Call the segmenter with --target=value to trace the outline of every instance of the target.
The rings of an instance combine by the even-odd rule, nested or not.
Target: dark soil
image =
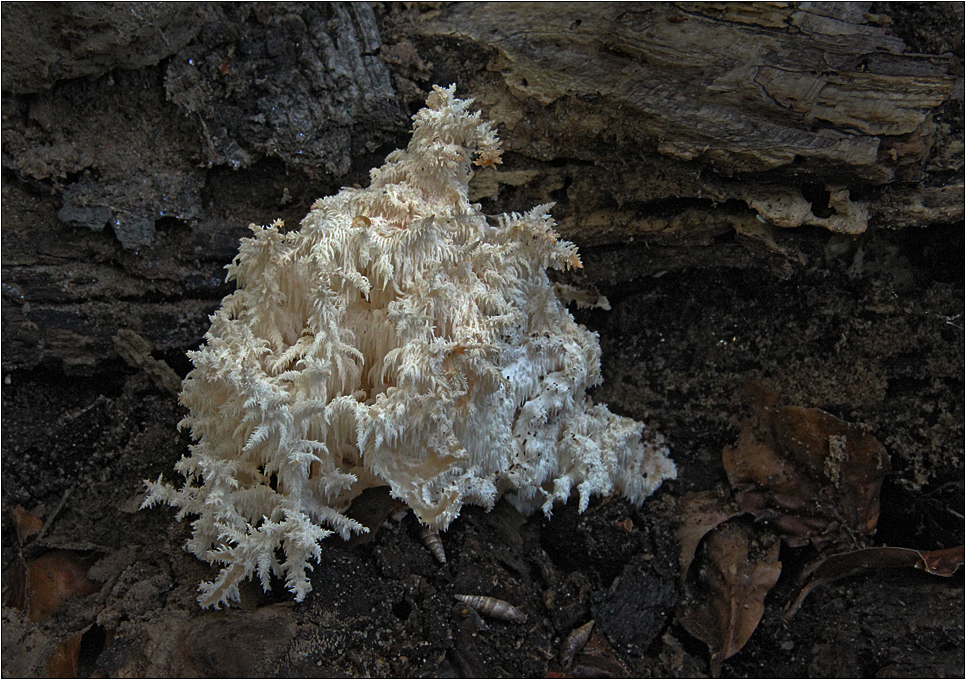
[[[490,513],[468,507],[443,536],[449,563],[438,565],[419,539],[416,521],[378,490],[353,508],[374,530],[362,540],[328,542],[312,574],[313,592],[298,605],[278,582],[269,594],[249,582],[236,609],[203,612],[195,602],[197,584],[215,571],[182,549],[191,529],[165,507],[139,512],[144,480],[168,476],[190,441],[176,430],[185,410],[146,373],[121,361],[112,339],[120,328],[136,329],[181,377],[191,368],[184,353],[198,345],[226,288],[222,274],[248,224],[283,217],[294,227],[315,198],[358,181],[406,136],[408,95],[398,80],[422,66],[405,58],[393,73],[399,96],[368,60],[379,48],[375,16],[360,9],[294,9],[281,19],[261,7],[218,8],[200,30],[177,13],[155,17],[170,37],[152,61],[133,58],[120,32],[109,66],[42,74],[22,65],[4,45],[4,68],[20,69],[18,81],[4,80],[3,218],[2,555],[4,603],[15,603],[18,570],[54,548],[88,561],[94,593],[72,598],[41,624],[6,604],[3,611],[3,675],[46,676],[60,643],[74,639],[75,673],[82,676],[404,676],[543,677],[565,673],[605,676],[696,676],[710,673],[707,648],[679,625],[677,500],[686,492],[727,486],[721,455],[750,409],[739,394],[750,383],[766,384],[790,404],[823,409],[847,421],[867,424],[892,457],[874,543],[930,551],[964,544],[964,223],[870,231],[852,240],[818,229],[786,230],[776,251],[755,255],[732,230],[690,252],[688,242],[668,248],[676,267],[655,272],[660,248],[582,244],[582,286],[594,286],[610,300],[611,310],[573,310],[577,319],[600,334],[604,381],[593,398],[665,435],[680,473],[637,510],[621,499],[596,499],[582,516],[571,503],[548,518],[522,516],[503,502]],[[813,548],[782,549],[783,576],[766,601],[765,615],[747,646],[720,668],[724,677],[962,677],[964,673],[964,569],[947,579],[908,569],[862,574],[815,590],[792,621],[782,621],[783,607],[796,594],[798,572],[817,555]],[[304,101],[322,98],[324,112],[308,109],[287,122],[271,118],[283,71],[253,75],[266,63],[304,58],[288,44],[310,26],[319,37],[336,25],[351,26],[363,47],[348,73],[370,73],[366,86],[283,82]],[[250,52],[247,93],[234,80],[215,94],[193,84],[193,70],[223,69],[240,45]],[[523,625],[480,618],[452,598],[458,593],[487,593],[512,603],[529,616]],[[597,632],[571,669],[561,669],[558,648],[571,631],[593,617]],[[17,505],[51,523],[41,537],[18,541],[12,516]],[[3,7],[3,38],[34,21]],[[320,40],[314,49],[338,61],[352,50]],[[252,131],[241,123],[259,115],[244,106],[262,107],[265,127]],[[483,206],[487,212],[525,208],[496,201]],[[157,218],[158,195],[170,197],[169,210]],[[305,134],[329,141],[301,149]],[[213,98],[238,105],[205,109]],[[638,255],[652,263],[646,271],[634,268]],[[104,37],[92,19],[85,30]]]

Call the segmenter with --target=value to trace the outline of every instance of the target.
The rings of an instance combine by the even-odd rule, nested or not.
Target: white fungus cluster
[[[502,495],[523,512],[551,508],[576,490],[582,512],[593,494],[620,494],[639,504],[676,471],[658,435],[642,443],[642,424],[593,403],[585,391],[601,381],[598,337],[576,323],[548,281],[546,268],[581,267],[575,245],[558,240],[546,204],[524,214],[501,215],[491,223],[467,197],[472,163],[491,166],[501,161],[498,137],[450,88],[436,87],[416,117],[409,148],[391,153],[365,189],[348,188],[316,202],[296,232],[255,226],[227,271],[238,286],[212,317],[205,345],[190,354],[194,368],[183,383],[181,401],[191,412],[183,421],[196,443],[175,468],[186,479],[180,490],[160,480],[148,483],[147,507],[162,501],[178,508],[178,519],[197,515],[188,549],[201,559],[223,567],[214,581],[201,584],[199,602],[206,607],[238,600],[238,583],[256,573],[266,589],[273,574],[283,576],[298,601],[312,589],[305,572],[320,555],[320,540],[334,532],[345,538],[367,529],[343,513],[365,488],[385,485],[428,527],[444,530],[468,503],[490,508]]]

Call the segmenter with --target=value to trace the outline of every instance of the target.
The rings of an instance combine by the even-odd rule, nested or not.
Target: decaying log
[[[210,313],[229,290],[222,268],[233,256],[247,224],[282,217],[293,227],[317,197],[358,182],[406,137],[407,117],[433,83],[457,83],[459,94],[474,96],[505,142],[504,166],[479,171],[471,188],[487,213],[521,209],[551,200],[561,234],[585,250],[585,279],[605,285],[683,266],[798,266],[803,257],[785,238],[787,228],[812,227],[851,237],[877,228],[902,228],[963,220],[963,56],[910,43],[885,14],[869,14],[869,3],[469,3],[417,5],[200,4],[181,10],[104,3],[66,14],[57,5],[4,9],[4,28],[21,36],[4,42],[3,309],[4,371],[51,365],[90,374],[104,362],[121,363],[111,340],[121,327],[135,330],[178,370],[185,370],[183,351],[199,343]],[[964,20],[962,6],[940,4],[920,11],[948,12],[952,29]],[[130,21],[132,11],[158,26],[152,32]],[[47,40],[60,27],[69,41]]]

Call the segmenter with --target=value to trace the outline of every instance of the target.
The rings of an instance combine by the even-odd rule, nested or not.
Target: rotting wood
[[[447,6],[386,6],[358,25],[360,50],[346,46],[353,101],[369,115],[333,154],[333,168],[344,170],[353,144],[364,138],[367,149],[388,139],[387,125],[405,136],[405,116],[391,124],[377,114],[392,94],[386,77],[378,94],[366,89],[379,53],[391,72],[397,98],[423,97],[433,81],[456,81],[461,95],[473,96],[505,140],[505,165],[478,170],[470,191],[493,213],[552,200],[560,234],[588,251],[578,283],[608,285],[683,267],[763,267],[787,273],[806,261],[786,236],[788,227],[817,227],[848,235],[964,220],[962,60],[952,54],[916,54],[891,30],[889,17],[868,15],[868,3],[606,3],[504,4],[459,3]],[[286,131],[240,154],[248,164],[273,148],[276,166],[248,175],[216,167],[236,149],[230,143],[213,156],[209,144],[245,136],[215,133],[211,117],[207,138],[195,130],[200,110],[242,115],[232,83],[259,66],[228,39],[238,18],[223,5],[207,6],[203,18],[220,31],[203,31],[171,59],[170,74],[183,74],[193,58],[199,82],[160,83],[168,67],[152,66],[69,86],[46,82],[52,91],[9,100],[16,114],[5,128],[5,174],[4,369],[13,370],[59,364],[67,373],[93,375],[104,362],[117,362],[111,340],[121,326],[136,330],[169,358],[198,343],[217,301],[229,291],[221,267],[231,259],[248,222],[287,218],[291,227],[313,199],[363,176],[307,177]],[[98,232],[61,223],[62,199],[78,192],[127,201],[148,219],[138,253],[119,246],[109,224]],[[245,45],[303,29],[256,12],[237,36]],[[99,147],[119,129],[116,159]],[[153,205],[160,192],[179,209]],[[91,113],[83,124],[70,116],[86,107]],[[338,7],[340,22],[357,16]],[[120,189],[134,175],[133,194]],[[136,155],[117,151],[137,143]],[[136,156],[138,172],[123,164]]]
[[[820,226],[844,234],[860,234],[871,225],[895,227],[963,218],[963,179],[946,190],[891,185],[924,180],[931,157],[949,171],[962,169],[963,142],[947,145],[938,133],[937,109],[961,95],[952,57],[909,53],[903,41],[889,32],[889,18],[867,14],[868,3],[653,3],[469,4],[451,6],[409,31],[421,36],[426,59],[444,60],[440,40],[458,41],[456,51],[488,55],[469,89],[500,127],[507,151],[522,155],[514,168],[480,173],[480,188],[538,170],[530,185],[537,191],[562,193],[567,214],[560,221],[561,233],[581,243],[607,243],[635,237],[661,241],[706,239],[757,217],[776,227]],[[914,209],[895,211],[898,196]],[[745,209],[721,211],[727,201]]]

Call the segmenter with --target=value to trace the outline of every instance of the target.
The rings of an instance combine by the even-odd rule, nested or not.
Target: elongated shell
[[[594,622],[593,619],[583,625],[573,630],[562,643],[559,658],[562,667],[566,669],[571,665],[574,657],[587,643],[593,630]]]
[[[438,531],[426,526],[421,526],[420,535],[424,544],[436,560],[441,564],[446,564],[447,560],[442,540]]]
[[[514,606],[503,600],[487,596],[482,596],[455,594],[453,598],[468,605],[484,615],[492,618],[510,622],[521,623],[525,622],[528,616]]]

